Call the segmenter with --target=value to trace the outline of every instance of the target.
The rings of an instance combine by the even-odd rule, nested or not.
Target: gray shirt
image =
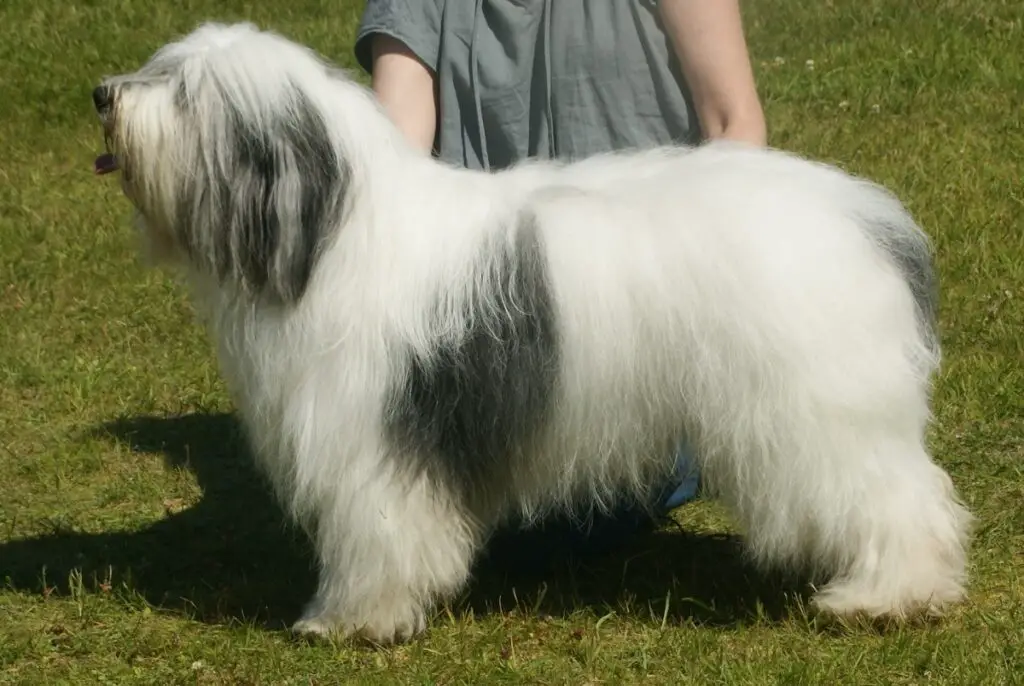
[[[582,158],[599,152],[680,142],[695,143],[699,138],[697,119],[673,49],[661,23],[656,0],[367,0],[355,46],[356,59],[369,72],[371,65],[369,37],[377,33],[389,34],[403,42],[438,76],[440,110],[435,150],[440,159],[469,168],[499,169],[528,157]]]

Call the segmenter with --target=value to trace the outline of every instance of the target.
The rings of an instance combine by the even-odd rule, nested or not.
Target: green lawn
[[[90,164],[103,143],[88,94],[103,74],[134,69],[160,45],[208,18],[248,18],[291,35],[348,66],[360,2],[203,0],[151,3],[134,0],[3,0],[0,11],[0,501],[0,682],[9,683],[705,683],[895,683],[1008,684],[1024,680],[1024,190],[1024,36],[1021,3],[1004,0],[764,0],[747,3],[748,33],[774,145],[832,161],[884,183],[901,195],[935,239],[943,290],[941,319],[946,358],[935,396],[934,449],[980,520],[973,552],[969,602],[933,626],[888,630],[823,630],[802,613],[804,588],[759,576],[742,564],[729,522],[713,502],[692,503],[675,513],[682,529],[659,532],[612,557],[554,561],[531,569],[491,562],[464,599],[437,614],[421,641],[385,650],[298,641],[283,631],[313,587],[308,554],[300,537],[287,529],[246,462],[206,337],[195,325],[181,289],[137,264],[129,206],[112,180],[93,178]]]

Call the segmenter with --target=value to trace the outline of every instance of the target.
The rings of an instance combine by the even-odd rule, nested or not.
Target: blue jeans
[[[696,498],[699,486],[699,471],[691,453],[686,447],[682,447],[677,451],[676,462],[676,479],[675,488],[668,493],[663,502],[662,511],[665,513],[687,502]]]
[[[608,552],[624,544],[638,534],[651,530],[657,523],[657,519],[668,514],[671,510],[698,497],[699,473],[690,451],[684,447],[677,450],[675,476],[655,494],[654,519],[646,509],[629,504],[606,515],[595,513],[591,519],[582,525],[561,516],[550,518],[523,531],[514,525],[500,533],[497,547],[499,552],[510,543],[514,554],[511,559],[518,563],[530,564],[567,553],[597,553]]]

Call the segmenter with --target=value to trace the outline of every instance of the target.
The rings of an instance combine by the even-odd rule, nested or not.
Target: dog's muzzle
[[[114,90],[108,85],[102,84],[93,89],[92,96],[93,102],[97,113],[103,122],[105,136],[109,141],[109,125],[113,104]],[[101,175],[116,171],[119,167],[117,159],[113,154],[108,151],[98,156],[94,163],[94,172]]]

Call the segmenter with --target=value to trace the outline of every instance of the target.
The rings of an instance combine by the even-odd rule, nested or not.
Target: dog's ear
[[[193,207],[209,225],[191,227],[193,240],[199,237],[219,279],[239,282],[246,290],[285,305],[297,302],[305,292],[324,244],[340,221],[349,174],[345,161],[338,156],[322,115],[297,88],[289,88],[277,97],[273,106],[259,110],[232,98],[223,98],[221,140],[213,141],[214,158],[206,157],[207,188],[197,192],[210,195]],[[208,234],[202,237],[195,235],[196,230]]]

